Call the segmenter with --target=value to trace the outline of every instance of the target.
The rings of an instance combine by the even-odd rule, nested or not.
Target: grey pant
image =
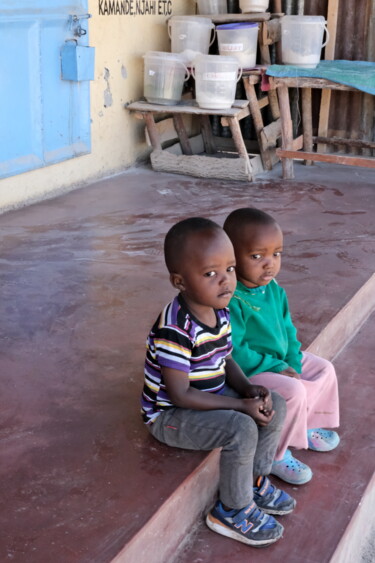
[[[258,426],[250,416],[234,410],[210,410],[204,411],[179,408],[169,409],[161,413],[149,428],[152,435],[160,441],[168,445],[186,449],[208,451],[221,446],[219,495],[221,500],[226,506],[239,509],[249,504],[253,497],[253,476],[269,475],[286,413],[286,404],[283,398],[276,393],[272,392],[273,407],[275,411],[274,419],[265,427]],[[235,391],[226,386],[224,394],[239,397]]]

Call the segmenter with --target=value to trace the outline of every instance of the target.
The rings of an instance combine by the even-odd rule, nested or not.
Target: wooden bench
[[[318,143],[336,145],[352,148],[366,148],[374,150],[375,146],[374,142],[334,137],[313,136],[312,119],[312,101],[311,90],[314,88],[326,90],[358,91],[356,88],[333,82],[329,80],[320,78],[292,77],[269,77],[271,86],[277,89],[280,110],[282,133],[282,147],[276,150],[276,154],[282,158],[283,178],[290,179],[294,177],[293,159],[303,159],[307,165],[317,161],[364,167],[375,168],[375,158],[357,156],[346,154],[338,154],[318,152],[313,152],[313,145]],[[289,98],[288,87],[300,88],[302,101],[302,122],[303,134],[294,140]]]
[[[223,110],[201,109],[194,100],[188,100],[176,105],[163,105],[153,104],[143,101],[138,101],[127,105],[127,109],[132,112],[138,117],[144,120],[153,151],[150,156],[153,169],[160,171],[184,174],[200,177],[250,181],[254,179],[256,174],[263,171],[260,155],[256,154],[249,154],[241,132],[239,120],[249,115],[249,100],[236,100],[231,108]],[[174,125],[178,139],[178,144],[171,147],[164,148],[155,116],[172,115]],[[218,146],[218,141],[213,138],[209,115],[220,115],[222,126],[229,126],[232,136],[231,145],[223,149]],[[183,114],[198,116],[200,123],[201,134],[193,138],[189,138],[184,122],[182,118]]]

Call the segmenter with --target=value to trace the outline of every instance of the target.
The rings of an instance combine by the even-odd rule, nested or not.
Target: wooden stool
[[[152,104],[142,101],[132,103],[127,106],[128,111],[136,112],[136,116],[144,119],[153,150],[151,154],[151,161],[153,169],[160,171],[171,172],[201,177],[235,180],[253,180],[256,174],[263,171],[260,155],[249,155],[241,131],[239,120],[249,115],[249,102],[245,100],[236,100],[231,108],[224,110],[212,110],[199,108],[195,101],[186,102],[171,106]],[[233,141],[233,150],[225,152],[217,149],[212,133],[209,115],[217,115],[222,116],[222,124],[230,128]],[[179,141],[178,147],[170,147],[163,149],[159,131],[154,116],[160,114],[171,114]],[[199,116],[201,128],[200,143],[195,142],[195,148],[193,144],[193,139],[189,138],[182,118],[183,114]],[[237,158],[232,157],[237,153]]]

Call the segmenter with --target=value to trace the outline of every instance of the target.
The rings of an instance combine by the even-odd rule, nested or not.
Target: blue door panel
[[[74,14],[80,16],[87,13],[87,0],[0,0],[0,132],[0,177],[4,177],[40,167],[89,152],[90,148],[90,126],[89,81],[75,82],[61,79],[61,62],[60,51],[66,41],[75,38],[69,17]],[[80,38],[76,38],[81,45],[88,45],[88,33]],[[79,21],[82,27],[87,30],[87,18]]]
[[[60,21],[49,20],[41,29],[41,67],[49,71],[41,72],[43,97],[53,100],[51,104],[43,103],[43,124],[45,144],[44,159],[48,162],[54,162],[90,151],[89,87],[89,82],[76,82],[61,80],[61,67],[60,50],[66,39],[66,32],[62,29]],[[82,104],[79,100],[83,100],[87,103]],[[54,38],[59,38],[57,42]],[[49,48],[52,44],[54,48]]]
[[[30,63],[31,53],[38,53],[38,29],[36,25],[29,22],[23,22],[15,28],[5,25],[0,25],[0,36],[7,45],[7,50],[0,49],[0,67],[2,77],[0,81],[0,97],[1,101],[0,124],[1,135],[0,149],[2,168],[11,165],[5,161],[13,161],[21,157],[26,165],[28,159],[36,164],[41,163],[41,137],[40,132],[36,126],[36,122],[40,119],[40,81],[38,67],[38,56],[35,62],[35,72],[31,72],[32,67]],[[24,57],[24,53],[28,53],[28,57]]]

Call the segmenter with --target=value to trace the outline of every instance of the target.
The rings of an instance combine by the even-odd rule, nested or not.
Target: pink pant
[[[308,447],[307,434],[308,429],[320,427],[329,428],[339,427],[339,405],[337,380],[334,367],[331,362],[308,352],[304,352],[302,362],[302,372],[300,380],[281,374],[269,372],[260,373],[250,378],[251,383],[262,385],[271,390],[278,392],[287,402],[287,413],[275,459],[279,460],[283,458],[286,450],[289,446],[306,449]]]

